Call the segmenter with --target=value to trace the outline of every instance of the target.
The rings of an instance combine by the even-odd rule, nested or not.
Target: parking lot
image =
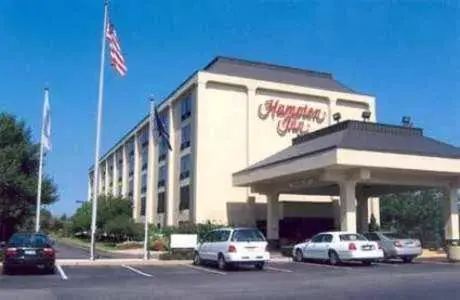
[[[326,264],[285,262],[283,263],[270,263],[265,270],[260,271],[250,268],[220,271],[215,268],[189,265],[163,266],[135,266],[123,265],[115,266],[87,267],[59,266],[55,275],[45,275],[30,273],[0,276],[0,299],[75,299],[83,297],[90,299],[152,299],[152,297],[168,297],[168,299],[239,299],[296,299],[307,296],[329,299],[350,299],[366,297],[373,299],[406,299],[416,296],[423,299],[431,299],[441,293],[443,299],[456,299],[460,291],[460,265],[429,262],[416,262],[412,264],[392,263],[380,263],[369,266],[355,265],[331,266]]]

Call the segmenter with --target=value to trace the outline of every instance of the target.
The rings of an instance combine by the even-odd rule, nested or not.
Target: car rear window
[[[49,242],[46,236],[33,234],[16,234],[11,237],[8,243],[10,246],[15,247],[47,247],[49,246]]]
[[[408,237],[403,237],[401,234],[397,233],[384,233],[383,235],[388,238],[391,239],[404,239]]]
[[[340,234],[339,236],[341,241],[365,241],[367,240],[363,235],[357,234]]]
[[[253,229],[242,229],[234,231],[232,238],[232,241],[243,242],[256,242],[265,241],[265,237],[263,235],[259,230]]]

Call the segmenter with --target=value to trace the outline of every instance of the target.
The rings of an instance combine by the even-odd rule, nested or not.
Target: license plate
[[[25,254],[28,255],[35,255],[36,254],[35,250],[25,250]]]
[[[255,248],[253,247],[246,247],[247,250],[251,252],[255,250]]]
[[[365,245],[367,246],[363,246],[362,249],[365,250],[371,250],[373,247],[369,245]]]

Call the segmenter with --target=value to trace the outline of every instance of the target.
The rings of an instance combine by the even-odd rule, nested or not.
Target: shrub
[[[193,258],[193,249],[174,249],[169,252],[159,254],[159,259],[162,260],[192,260]]]
[[[281,252],[282,256],[287,257],[292,257],[292,254],[293,246],[285,246],[281,247]]]
[[[156,240],[155,240],[151,243],[150,248],[151,251],[166,251],[168,248],[167,242],[163,239],[158,239]]]
[[[121,250],[137,249],[142,248],[143,244],[138,242],[125,242],[118,245],[118,249]]]

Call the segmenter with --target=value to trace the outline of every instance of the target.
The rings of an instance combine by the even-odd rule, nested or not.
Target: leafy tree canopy
[[[33,143],[31,135],[31,131],[23,121],[17,120],[15,116],[5,113],[0,113],[0,224],[0,238],[8,237],[15,229],[23,225],[27,218],[35,213],[39,162],[39,144]],[[50,204],[58,200],[58,196],[57,189],[50,177],[44,173],[42,187],[42,204]]]

